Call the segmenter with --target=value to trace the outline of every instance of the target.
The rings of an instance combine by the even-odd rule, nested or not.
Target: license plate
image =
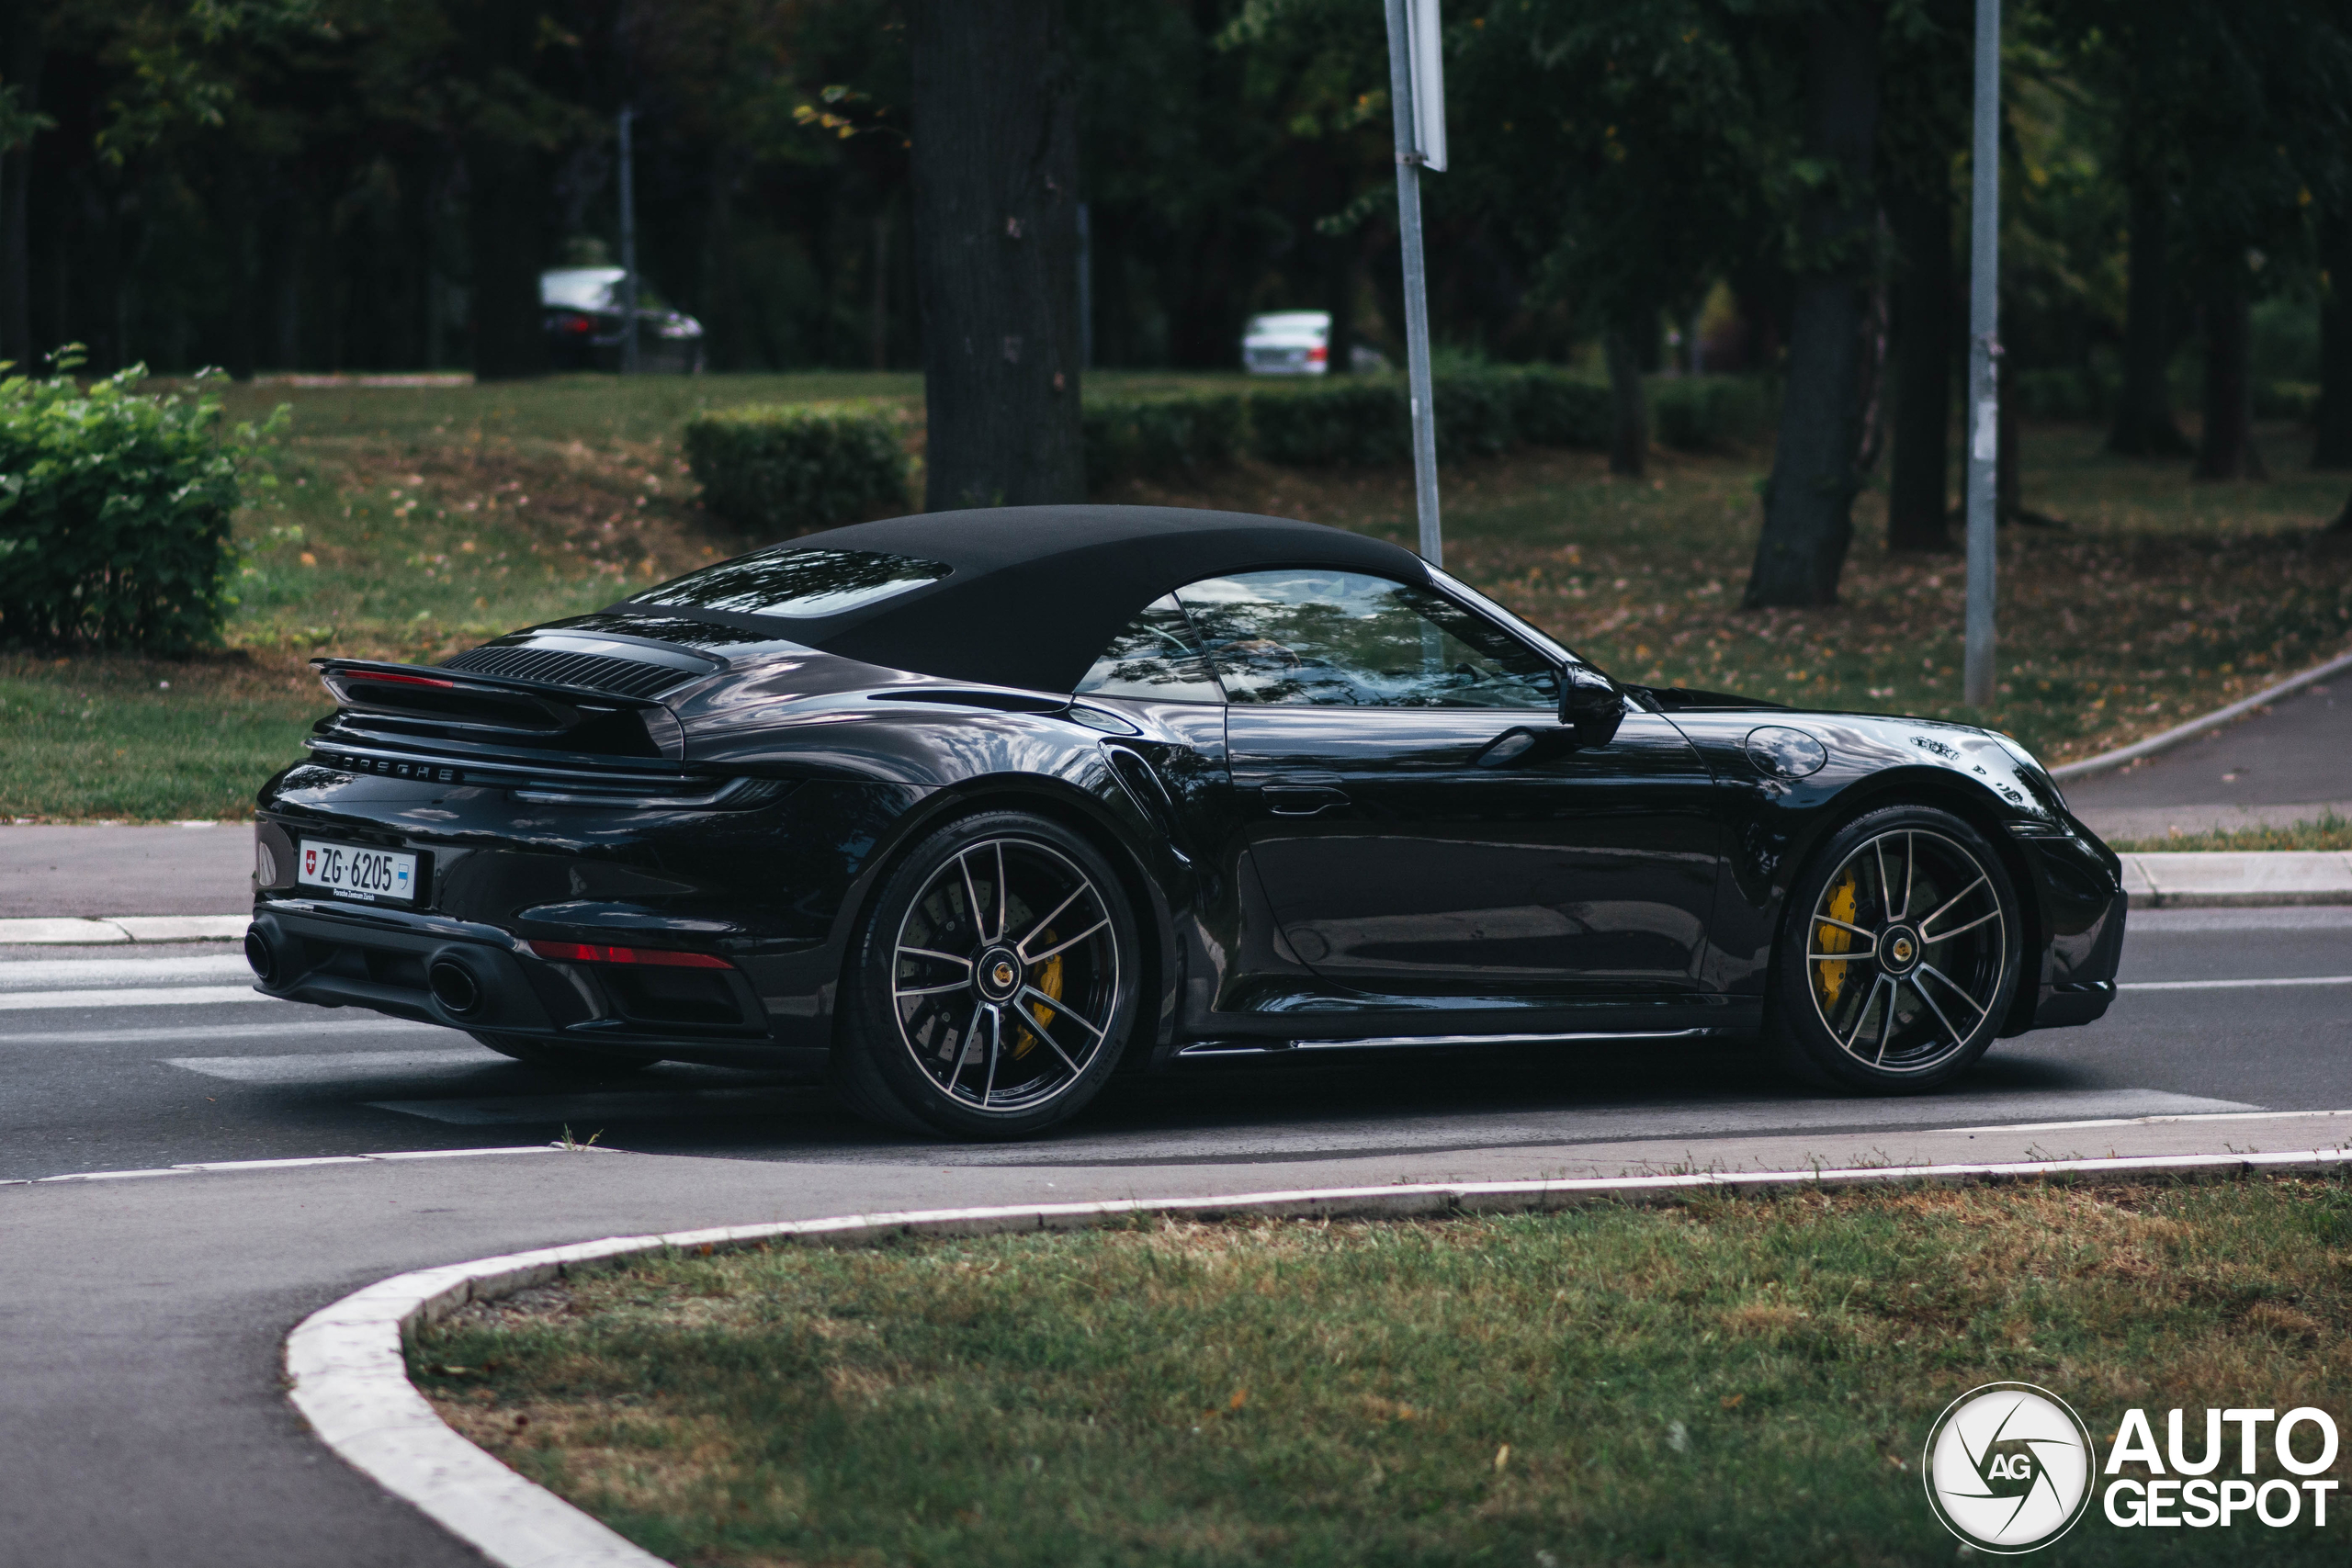
[[[338,897],[371,902],[413,903],[417,896],[418,855],[302,840],[298,850],[298,882],[303,886],[323,888]]]

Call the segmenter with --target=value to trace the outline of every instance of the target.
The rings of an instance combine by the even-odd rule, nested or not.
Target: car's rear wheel
[[[860,929],[844,978],[833,1076],[845,1099],[863,1114],[902,1129],[972,1138],[1010,1138],[1034,1134],[1075,1113],[1097,1093],[1114,1067],[1134,1023],[1138,975],[1136,921],[1110,864],[1086,840],[1047,819],[1018,811],[990,811],[949,824],[919,841],[885,879]]]
[[[1939,1086],[1964,1071],[1990,1046],[2009,1010],[2021,969],[2022,927],[2016,890],[1991,845],[1962,819],[1936,808],[1908,807],[1873,810],[1846,826],[1809,862],[1792,890],[1774,958],[1771,1031],[1784,1058],[1802,1076],[1826,1086],[1878,1093],[1913,1092]]]
[[[612,1048],[548,1044],[529,1037],[491,1032],[470,1031],[469,1035],[485,1047],[532,1067],[546,1070],[594,1076],[634,1072],[663,1059],[657,1055]]]

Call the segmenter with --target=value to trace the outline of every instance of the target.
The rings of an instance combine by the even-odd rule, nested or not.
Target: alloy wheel
[[[2007,977],[2009,917],[1996,881],[1973,852],[1943,834],[1904,827],[1869,838],[1852,852],[1829,879],[1806,926],[1808,989],[1821,1022],[1840,1051],[1877,1072],[1907,1076],[1929,1071],[1962,1051],[1996,1021],[1992,1015]]]
[[[1038,840],[1006,837],[985,839],[960,848],[929,878],[901,920],[893,953],[892,1004],[901,1041],[936,1089],[974,1111],[1006,1114],[1032,1111],[1067,1092],[1107,1047],[1119,994],[1121,955],[1105,891],[1068,857]]]

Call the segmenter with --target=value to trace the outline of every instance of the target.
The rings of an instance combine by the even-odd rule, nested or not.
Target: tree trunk
[[[1783,412],[1766,496],[1763,531],[1744,603],[1749,607],[1820,605],[1834,602],[1852,532],[1851,502],[1860,483],[1856,463],[1860,437],[1859,365],[1871,210],[1868,192],[1878,106],[1878,38],[1883,14],[1876,5],[1833,4],[1810,22],[1805,74],[1808,154],[1829,165],[1838,175],[1813,198],[1803,226],[1811,264],[1797,280]]]
[[[2167,201],[2169,197],[2160,173],[2145,168],[2133,172],[2129,182],[2128,274],[2122,375],[2107,450],[2122,456],[2183,456],[2191,449],[2174,420],[2168,370],[2174,340],[2169,321],[2171,292]]]
[[[1611,323],[1604,334],[1604,350],[1611,393],[1612,419],[1609,469],[1613,474],[1637,478],[1645,477],[1650,434],[1637,348],[1632,332],[1621,321]]]
[[[1352,351],[1357,335],[1355,308],[1359,281],[1360,238],[1355,232],[1329,237],[1323,242],[1326,253],[1325,292],[1330,321],[1327,352],[1327,372],[1333,377],[1353,373]]]
[[[224,367],[235,381],[251,381],[256,367],[259,284],[252,165],[249,161],[230,149],[224,152],[218,229],[226,254],[228,276],[228,339]]]
[[[2321,224],[2321,260],[2326,280],[2321,316],[2321,392],[2314,414],[2315,434],[2312,461],[2313,468],[2339,469],[2352,467],[2352,213],[2338,211]]]
[[[31,369],[38,352],[31,333],[29,190],[34,160],[30,144],[0,156],[0,357]],[[5,49],[5,82],[17,89],[23,110],[39,109],[45,48],[40,8],[27,3],[11,6]]]
[[[868,356],[870,368],[877,372],[888,369],[888,271],[889,212],[885,197],[885,204],[872,216],[869,265],[870,290],[868,333]]]
[[[1077,301],[1075,81],[1059,0],[913,0],[909,8],[914,104],[912,173],[927,410],[928,509],[1072,502],[1084,497]]]
[[[468,136],[464,143],[468,169],[473,368],[478,380],[533,378],[546,369],[545,334],[538,284],[547,242],[543,214],[548,194],[542,157],[533,149],[492,133]]]
[[[1947,186],[1904,188],[1894,195],[1888,209],[1899,256],[1894,293],[1894,447],[1888,508],[1888,548],[1892,551],[1946,552],[1953,547],[1948,526],[1949,446],[1955,332],[1951,192]]]
[[[2202,400],[2203,427],[2193,474],[2199,479],[2267,479],[2253,430],[2250,300],[2243,279],[2223,269],[2216,273],[2204,293],[2205,360]]]

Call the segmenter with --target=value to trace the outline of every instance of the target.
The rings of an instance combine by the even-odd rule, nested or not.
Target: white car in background
[[[1255,375],[1328,375],[1331,319],[1329,311],[1274,311],[1250,317],[1241,344],[1244,369]],[[1359,343],[1353,346],[1349,367],[1359,373],[1386,368],[1385,357],[1369,346]]]

